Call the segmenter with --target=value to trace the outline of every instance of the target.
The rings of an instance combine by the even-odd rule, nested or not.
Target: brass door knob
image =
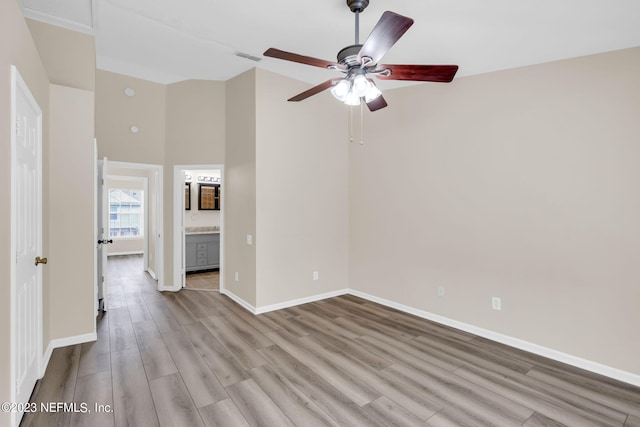
[[[35,259],[35,265],[38,266],[38,264],[47,264],[47,260],[48,261],[46,257],[44,258],[40,258],[38,255]]]

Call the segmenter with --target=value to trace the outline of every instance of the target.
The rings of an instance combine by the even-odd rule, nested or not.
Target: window
[[[109,237],[142,237],[144,220],[143,211],[143,191],[132,189],[109,189]]]

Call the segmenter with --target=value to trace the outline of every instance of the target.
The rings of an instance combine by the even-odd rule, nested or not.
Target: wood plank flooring
[[[163,294],[155,291],[155,284],[142,270],[141,257],[129,256],[109,259],[111,281],[109,311],[98,319],[98,341],[54,350],[47,372],[34,391],[32,402],[74,402],[87,404],[90,412],[39,412],[25,415],[22,426],[402,426],[608,426],[640,427],[640,389],[511,348],[351,296],[344,296],[255,316],[219,293],[188,290]],[[96,403],[111,411],[95,411]]]
[[[215,271],[210,271],[187,273],[185,283],[185,288],[195,290],[200,290],[219,291],[219,270],[213,270]]]

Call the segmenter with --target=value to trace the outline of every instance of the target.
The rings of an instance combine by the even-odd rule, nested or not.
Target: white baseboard
[[[640,387],[640,375],[638,375],[605,365],[568,354],[506,335],[441,316],[355,290],[350,289],[349,294],[435,322],[461,330],[497,342],[541,356],[579,368],[627,383]]]
[[[228,296],[244,308],[254,314],[260,314],[308,303],[322,300],[338,296],[347,294],[348,290],[344,289],[297,299],[265,306],[256,307],[226,289],[220,289],[220,293]]]
[[[334,297],[344,295],[350,292],[346,289],[339,290],[325,293],[288,301],[265,306],[258,307],[256,310],[256,314],[260,314],[304,304]]]
[[[250,312],[254,314],[258,314],[255,306],[247,302],[232,292],[226,289],[221,288],[219,293],[226,295],[245,309]]]
[[[141,251],[126,251],[124,252],[118,252],[108,253],[107,257],[111,256],[115,256],[132,255],[142,255],[145,253]]]
[[[164,286],[160,286],[158,287],[158,291],[163,292],[176,292],[182,289],[183,288],[177,289],[172,285],[166,285]]]
[[[96,331],[91,333],[68,337],[56,339],[50,341],[44,354],[40,365],[40,369],[39,378],[42,378],[44,375],[54,349],[57,348],[89,342],[96,341],[97,339],[97,335]]]
[[[158,280],[157,277],[156,273],[150,268],[146,268],[148,269],[146,270],[151,277],[155,280]]]

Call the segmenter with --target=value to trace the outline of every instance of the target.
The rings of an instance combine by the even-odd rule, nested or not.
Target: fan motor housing
[[[347,0],[346,2],[350,9],[353,13],[365,11],[363,10],[368,6],[369,2],[369,0]]]
[[[351,45],[346,47],[339,51],[337,57],[338,63],[349,66],[353,66],[360,65],[360,61],[358,59],[358,54],[362,48],[362,44]]]

